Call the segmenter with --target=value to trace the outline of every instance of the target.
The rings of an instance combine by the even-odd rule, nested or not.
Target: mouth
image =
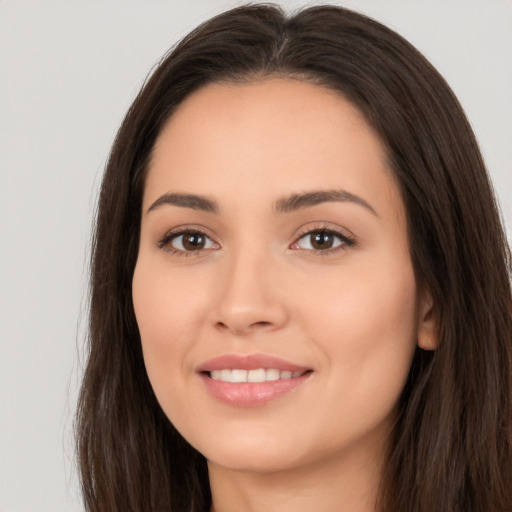
[[[229,369],[221,369],[213,370],[209,372],[205,372],[214,380],[233,383],[252,383],[271,382],[281,380],[294,379],[301,376],[311,370],[293,372],[288,370],[282,370],[275,368],[268,368],[270,369],[261,368],[248,370],[244,369]]]
[[[198,368],[198,372],[208,391],[216,399],[226,404],[237,407],[252,407],[264,404],[279,397],[295,391],[312,375],[313,369],[297,365],[281,359],[266,355],[252,355],[248,356],[226,355],[208,361]]]

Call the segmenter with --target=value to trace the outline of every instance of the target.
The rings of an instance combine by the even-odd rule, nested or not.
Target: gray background
[[[0,0],[0,431],[0,512],[68,512],[81,510],[73,464],[72,421],[80,373],[86,309],[88,240],[98,185],[115,131],[148,71],[169,46],[204,19],[240,2],[214,0],[190,1]],[[394,27],[427,55],[450,83],[467,112],[478,137],[499,196],[510,238],[512,223],[512,149],[512,0],[441,0],[354,0],[336,3],[362,11]],[[281,4],[293,8],[306,4],[302,1],[286,1]]]

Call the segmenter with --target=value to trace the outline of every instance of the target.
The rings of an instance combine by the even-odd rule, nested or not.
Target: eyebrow
[[[319,190],[293,194],[287,197],[279,199],[275,204],[274,209],[275,213],[287,213],[298,210],[303,209],[327,202],[348,202],[356,204],[363,207],[377,217],[378,215],[374,208],[366,201],[362,198],[345,190]]]
[[[362,206],[374,215],[378,217],[377,213],[373,207],[361,197],[344,190],[319,190],[293,194],[289,196],[279,199],[274,204],[274,212],[279,214],[288,213],[310,207],[327,202],[349,202]],[[165,205],[172,205],[212,213],[218,214],[220,210],[217,202],[204,196],[194,194],[176,193],[166,193],[153,202],[146,212],[148,213]]]
[[[219,213],[219,205],[213,200],[200,195],[177,193],[168,193],[161,196],[148,208],[147,213],[148,213],[165,205],[172,205],[212,213]]]

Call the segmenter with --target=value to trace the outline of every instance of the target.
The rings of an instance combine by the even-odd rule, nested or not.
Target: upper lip
[[[240,355],[232,354],[226,354],[208,360],[201,364],[197,369],[198,372],[209,372],[214,370],[231,369],[240,369],[251,370],[263,368],[266,369],[277,369],[281,371],[302,372],[312,369],[310,368],[295,364],[274,356],[263,354]]]

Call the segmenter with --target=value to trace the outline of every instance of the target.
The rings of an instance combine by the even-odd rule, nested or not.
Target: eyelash
[[[213,240],[205,233],[199,229],[191,228],[186,228],[175,231],[168,232],[157,244],[160,249],[164,249],[173,255],[179,256],[183,256],[187,257],[196,255],[203,250],[212,250],[210,249],[200,249],[188,251],[184,250],[178,249],[172,246],[171,242],[181,236],[190,235],[199,235],[211,241]],[[213,244],[218,245],[214,241]]]
[[[354,238],[338,230],[332,228],[324,224],[316,226],[307,229],[298,236],[291,246],[297,245],[299,241],[308,236],[315,234],[321,234],[331,235],[336,238],[341,242],[338,246],[326,249],[321,249],[317,250],[311,249],[301,249],[317,256],[323,256],[332,255],[351,247],[353,247],[356,243]],[[300,248],[295,250],[301,250]]]
[[[293,249],[306,251],[317,256],[331,255],[337,253],[355,245],[355,239],[345,234],[326,225],[320,225],[306,230],[297,237],[290,247],[296,246],[300,240],[308,236],[320,233],[333,236],[342,243],[332,248],[315,250],[313,249],[302,249],[298,247]],[[173,255],[187,257],[196,255],[200,252],[206,250],[212,250],[212,248],[203,248],[189,251],[178,249],[172,246],[171,242],[180,237],[189,234],[203,236],[217,246],[219,245],[200,229],[188,228],[169,232],[157,243],[158,248],[166,250]]]

